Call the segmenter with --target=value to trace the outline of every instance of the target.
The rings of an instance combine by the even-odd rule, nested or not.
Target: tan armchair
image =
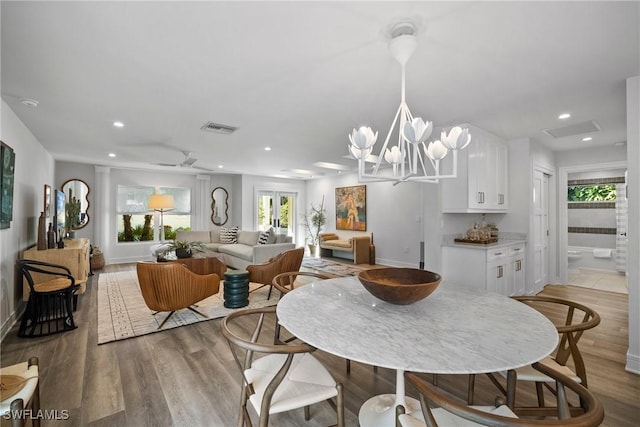
[[[171,312],[158,327],[160,330],[175,311],[187,308],[206,318],[207,316],[191,307],[201,300],[218,293],[220,284],[220,278],[217,274],[199,275],[192,272],[183,265],[176,263],[165,263],[141,262],[137,265],[137,274],[142,295],[146,304],[150,309],[155,311],[154,315],[160,312]]]
[[[260,288],[264,286],[271,286],[274,277],[281,273],[299,271],[301,266],[304,254],[304,247],[298,248],[286,251],[272,258],[267,263],[250,265],[247,267],[250,282],[263,284]],[[272,288],[267,296],[270,298]]]

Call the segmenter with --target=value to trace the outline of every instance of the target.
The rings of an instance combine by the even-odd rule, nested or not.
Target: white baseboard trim
[[[375,263],[383,265],[393,267],[412,268],[416,268],[416,270],[419,266],[418,262],[414,263],[408,263],[391,260],[386,259],[376,258]]]
[[[632,353],[627,352],[627,358],[626,356],[627,363],[625,367],[626,371],[634,373],[640,375],[640,356],[631,354]]]

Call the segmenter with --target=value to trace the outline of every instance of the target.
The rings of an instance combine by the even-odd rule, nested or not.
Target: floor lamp
[[[163,242],[164,240],[164,232],[163,213],[169,210],[174,209],[175,205],[174,199],[173,195],[159,194],[153,194],[149,196],[148,203],[148,208],[155,211],[159,211],[161,216],[160,235],[160,241]]]

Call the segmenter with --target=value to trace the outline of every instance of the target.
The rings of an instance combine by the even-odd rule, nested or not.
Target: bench
[[[319,235],[320,257],[333,257],[333,251],[339,251],[350,252],[353,256],[354,264],[360,264],[364,263],[371,264],[375,264],[375,248],[372,235],[367,234],[363,235],[343,236],[342,237],[335,233],[322,233]]]

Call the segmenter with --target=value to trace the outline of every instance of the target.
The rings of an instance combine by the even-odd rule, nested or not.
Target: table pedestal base
[[[392,394],[383,394],[371,398],[362,405],[359,412],[359,422],[361,427],[384,427],[395,426],[395,417],[396,395]],[[421,412],[420,401],[409,397],[405,397],[405,413],[409,414],[415,412]]]

